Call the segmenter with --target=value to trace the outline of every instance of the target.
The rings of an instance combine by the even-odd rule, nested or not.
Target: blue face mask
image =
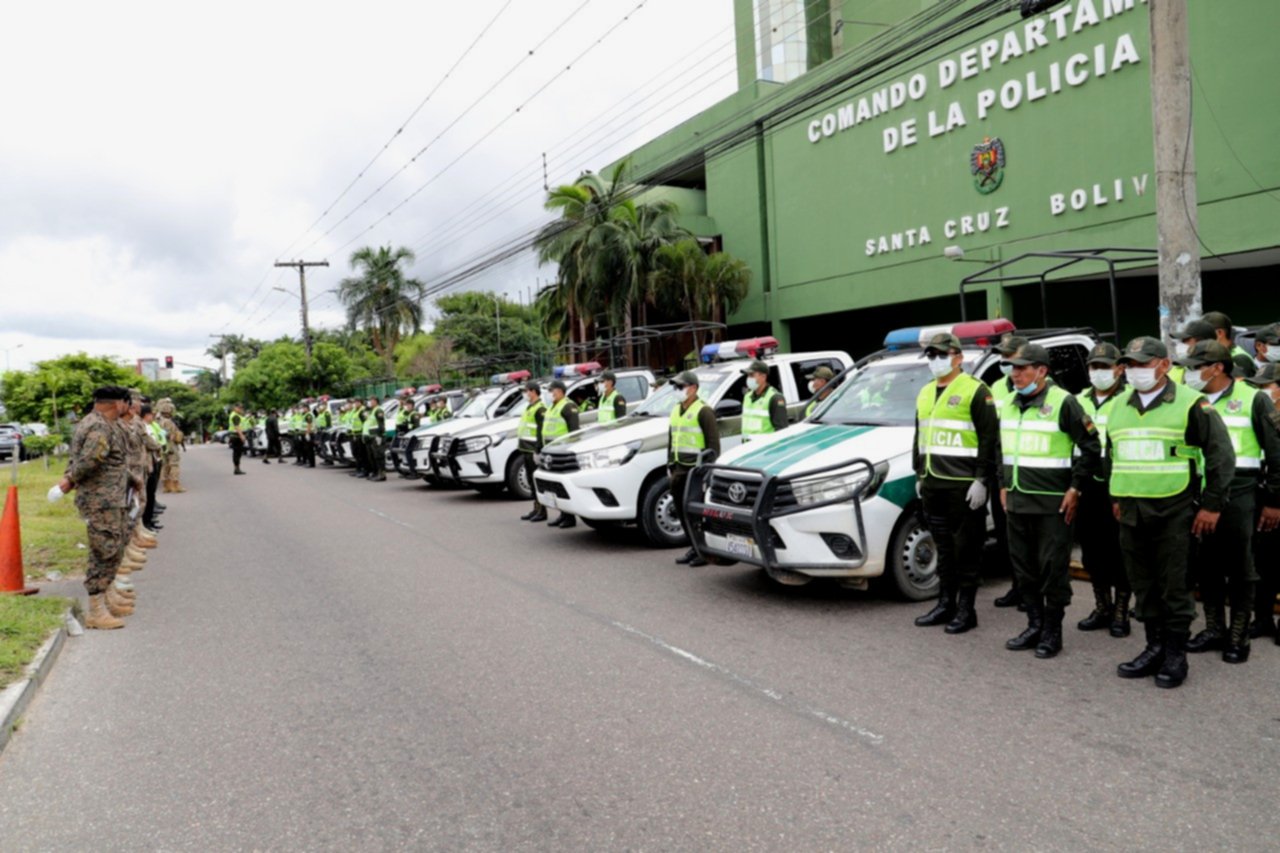
[[[1018,394],[1022,396],[1032,396],[1036,393],[1038,385],[1035,382],[1024,387],[1015,389]]]

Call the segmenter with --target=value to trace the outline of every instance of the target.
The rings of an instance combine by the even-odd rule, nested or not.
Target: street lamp
[[[25,345],[20,343],[12,347],[4,348],[5,356],[5,371],[10,372],[10,352],[14,350],[22,348]]]

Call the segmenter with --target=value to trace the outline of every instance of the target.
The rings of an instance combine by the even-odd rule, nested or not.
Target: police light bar
[[[1003,335],[1015,330],[1014,324],[1006,318],[994,319],[955,324],[918,327],[909,327],[892,331],[884,338],[884,348],[892,350],[921,347],[925,346],[934,335],[941,333],[953,334],[963,342],[985,347],[993,345]]]
[[[397,396],[413,396],[416,392],[416,388],[409,386],[398,390],[395,394]]]
[[[574,376],[585,376],[601,370],[602,366],[599,362],[593,361],[592,362],[569,364],[555,366],[553,370],[553,378],[561,379]]]
[[[500,373],[492,375],[490,379],[491,384],[498,385],[509,384],[524,381],[531,377],[530,371],[525,370],[507,373]]]
[[[442,391],[442,385],[438,384],[431,384],[433,385],[426,386],[419,389],[421,393],[428,394],[437,393]]]
[[[330,395],[323,395],[318,399],[322,402],[326,403],[330,401],[331,399]]]
[[[763,357],[777,352],[779,345],[777,339],[771,336],[753,338],[705,345],[701,352],[701,360],[705,363],[738,359]]]

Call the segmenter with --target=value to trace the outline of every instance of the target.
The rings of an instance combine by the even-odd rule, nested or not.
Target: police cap
[[[1230,333],[1233,329],[1233,325],[1229,316],[1222,312],[1216,311],[1206,313],[1201,320],[1216,330],[1224,330]]]
[[[1258,330],[1255,335],[1256,342],[1266,344],[1269,346],[1280,344],[1280,323],[1274,323]]]
[[[1145,363],[1155,359],[1161,359],[1168,358],[1168,350],[1164,343],[1155,337],[1143,336],[1133,339],[1128,343],[1119,359],[1120,362]]]
[[[944,332],[940,332],[931,337],[925,347],[926,353],[930,351],[935,351],[943,353],[948,353],[953,350],[960,351],[962,347],[960,340],[953,334]]]
[[[1230,353],[1223,345],[1214,340],[1203,340],[1197,342],[1191,349],[1187,355],[1176,362],[1182,366],[1196,368],[1210,364],[1221,363],[1229,369],[1235,365]]]
[[[616,374],[611,370],[605,370],[600,376],[601,381],[607,381],[616,382]]]
[[[681,388],[691,386],[699,386],[699,380],[696,373],[690,370],[686,370],[677,375],[671,380],[671,384],[677,388]]]
[[[566,385],[561,379],[553,379],[548,386],[549,390],[557,390],[564,391],[568,389]]]
[[[1087,364],[1099,363],[1109,365],[1113,365],[1119,360],[1121,355],[1119,350],[1115,345],[1105,342],[1101,342],[1094,346],[1087,357]]]
[[[758,360],[754,360],[741,372],[745,374],[758,373],[768,374],[769,370],[768,365],[762,361]]]
[[[1010,334],[1006,334],[994,348],[996,352],[1003,356],[1011,356],[1020,348],[1029,343],[1029,341],[1026,337]]]
[[[1243,380],[1254,387],[1263,387],[1280,382],[1280,364],[1274,363],[1268,363],[1257,370],[1255,374]]]
[[[805,378],[812,380],[816,379],[829,380],[833,379],[835,375],[833,370],[829,367],[825,366],[821,366]]]
[[[1197,341],[1212,340],[1216,337],[1214,326],[1205,320],[1201,319],[1188,322],[1187,325],[1176,333],[1176,338],[1181,341],[1192,339]]]
[[[1035,344],[1026,344],[1018,349],[1014,354],[1004,359],[1006,363],[1016,366],[1042,365],[1049,366],[1049,352],[1042,346]]]
[[[530,380],[525,383],[525,390],[535,392],[540,394],[541,390],[540,384],[535,380]]]

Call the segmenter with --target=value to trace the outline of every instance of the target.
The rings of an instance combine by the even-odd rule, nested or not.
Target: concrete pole
[[[1203,314],[1198,226],[1196,169],[1192,123],[1192,94],[1187,15],[1187,0],[1152,0],[1149,4],[1152,96],[1156,180],[1156,215],[1159,261],[1159,306],[1161,337],[1170,345],[1174,331]]]

